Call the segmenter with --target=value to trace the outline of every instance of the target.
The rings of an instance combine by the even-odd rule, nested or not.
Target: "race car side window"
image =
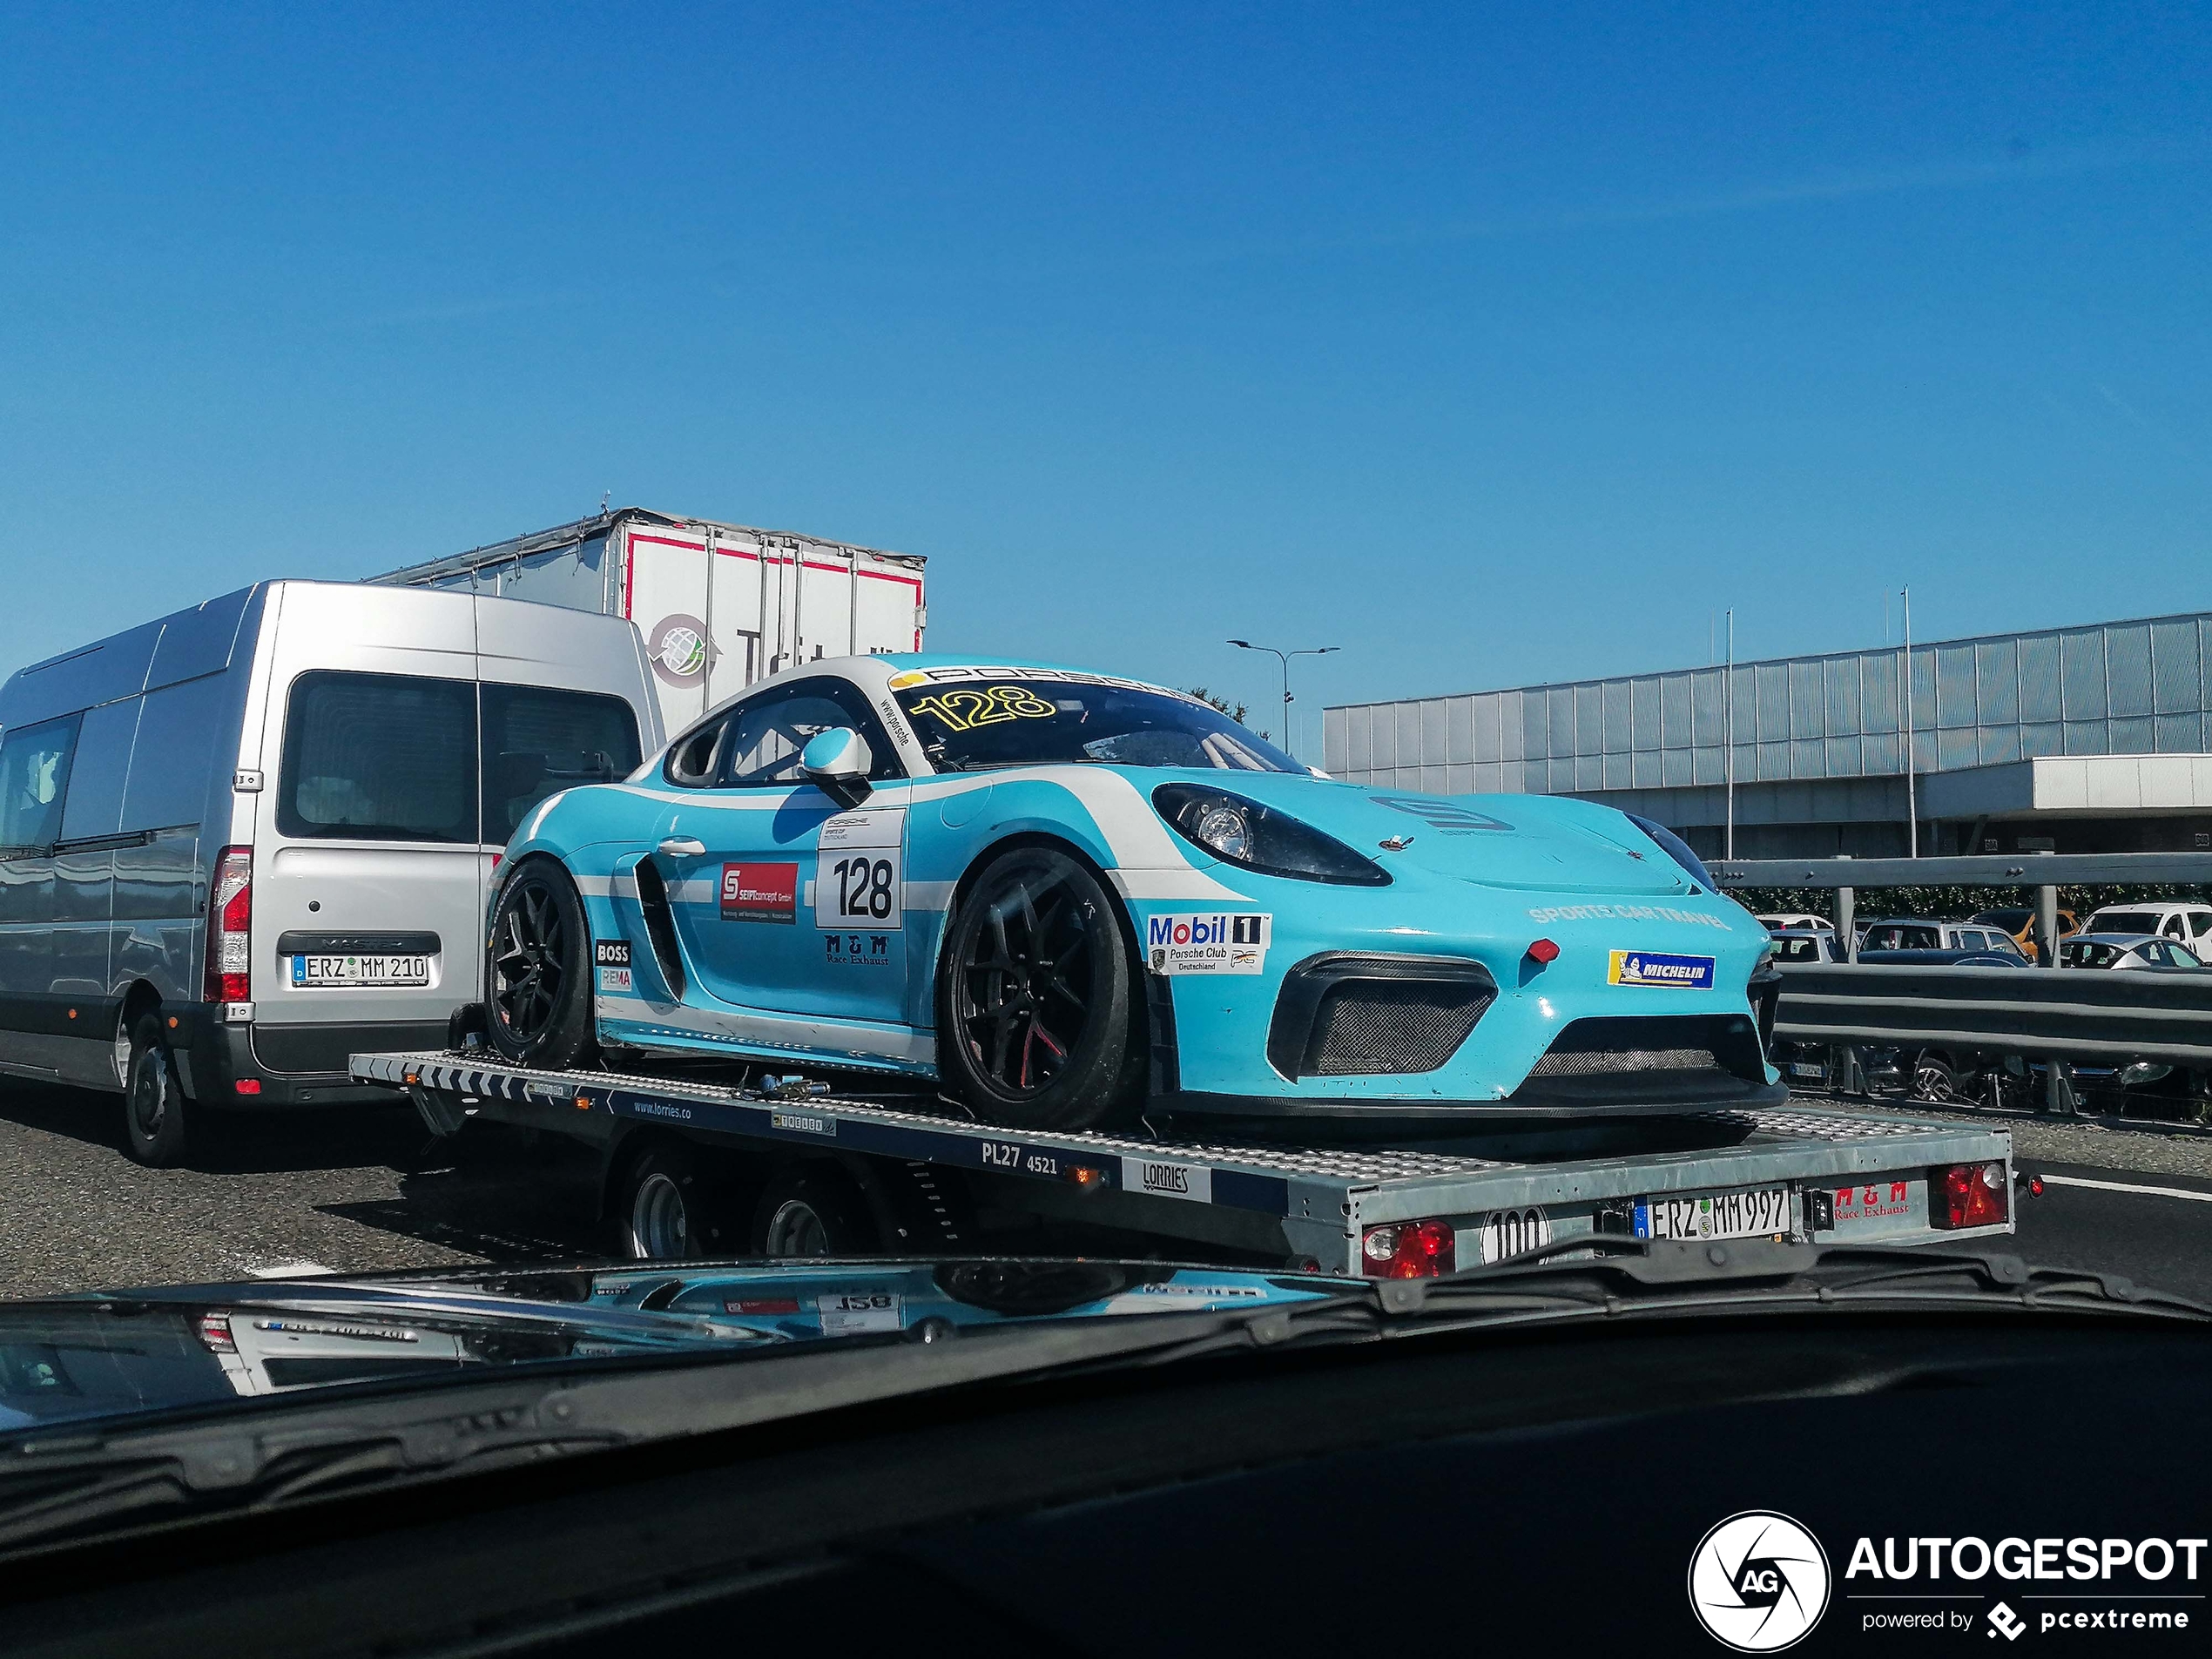
[[[722,743],[734,716],[726,716],[703,726],[672,746],[663,771],[668,782],[684,787],[705,787],[714,782]]]
[[[798,759],[807,741],[823,732],[843,726],[856,731],[867,746],[871,761],[868,777],[873,783],[899,780],[906,776],[887,735],[859,690],[839,678],[826,676],[790,683],[742,703],[732,710],[715,773],[718,787],[790,787],[804,780]]]

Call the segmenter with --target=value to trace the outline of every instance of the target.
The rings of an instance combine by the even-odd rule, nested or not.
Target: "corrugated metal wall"
[[[1884,650],[1737,665],[1731,693],[1721,668],[1326,710],[1325,770],[1352,781],[1446,792],[1557,792],[1718,785],[1724,779],[1727,707],[1732,700],[1737,782],[1897,775],[1902,771],[1901,651]],[[2047,754],[2205,752],[2212,710],[2212,612],[1915,646],[1912,654],[1911,697],[1916,771],[1947,770]]]

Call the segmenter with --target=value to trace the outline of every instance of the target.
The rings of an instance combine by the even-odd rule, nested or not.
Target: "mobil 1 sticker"
[[[1271,914],[1215,913],[1156,914],[1146,919],[1146,960],[1150,972],[1164,976],[1205,974],[1255,975],[1262,973],[1271,935]]]
[[[819,831],[814,899],[816,926],[824,930],[883,932],[900,927],[902,909],[902,844],[905,813],[904,807],[843,813],[826,820]]]

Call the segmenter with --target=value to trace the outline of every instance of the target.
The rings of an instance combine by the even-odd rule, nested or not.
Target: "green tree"
[[[1206,687],[1201,685],[1189,688],[1190,694],[1213,707],[1238,724],[1247,724],[1247,705],[1240,702],[1232,705],[1227,700],[1211,692]],[[1262,740],[1271,740],[1270,732],[1263,729],[1256,732]]]

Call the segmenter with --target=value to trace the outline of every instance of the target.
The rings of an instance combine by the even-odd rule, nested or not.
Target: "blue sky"
[[[264,575],[356,576],[577,516],[614,499],[928,554],[934,647],[1053,655],[1270,701],[1274,670],[1223,638],[1345,647],[1299,673],[1310,739],[1320,705],[1702,662],[1715,609],[1737,607],[1740,656],[1879,642],[1885,592],[1909,580],[1922,637],[2212,606],[2206,555],[2212,523],[2212,16],[2202,7],[1142,6],[0,8],[0,570],[12,577],[0,671]]]

